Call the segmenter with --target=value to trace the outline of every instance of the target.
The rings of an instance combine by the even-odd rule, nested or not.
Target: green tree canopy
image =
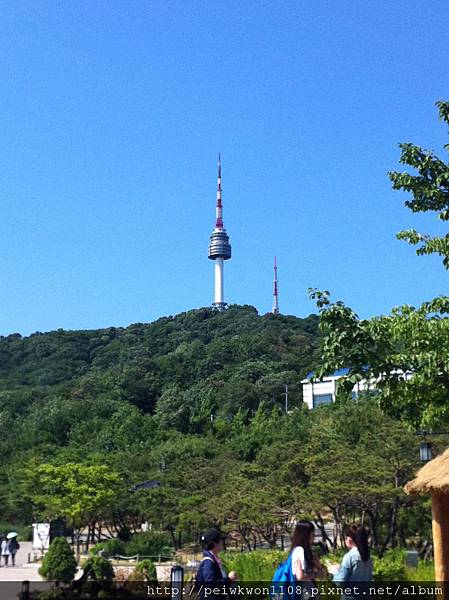
[[[387,315],[361,320],[353,310],[342,302],[331,302],[329,293],[311,290],[311,297],[316,300],[320,313],[320,327],[323,337],[318,372],[318,377],[342,367],[351,369],[339,387],[347,393],[357,381],[365,379],[379,390],[379,401],[383,409],[391,415],[405,420],[414,428],[428,428],[443,426],[449,422],[449,320],[449,297],[441,297],[425,302],[418,308],[406,305],[395,308]],[[435,154],[410,143],[400,144],[401,150],[400,162],[418,172],[413,173],[392,171],[390,175],[394,188],[409,192],[412,197],[405,205],[414,212],[435,211],[442,221],[449,221],[449,164],[438,158]],[[433,237],[410,230],[401,232],[398,237],[418,246],[417,254],[429,254],[436,253],[442,256],[444,267],[449,268],[449,234]],[[449,126],[449,102],[437,102],[441,119]]]
[[[405,205],[414,212],[436,212],[440,220],[449,222],[449,163],[439,158],[433,151],[425,150],[412,143],[400,143],[401,153],[400,162],[411,168],[414,173],[393,171],[389,173],[394,189],[401,190],[411,193],[412,199],[406,201]],[[411,229],[399,233],[397,237],[417,246],[417,254],[422,255],[435,253],[441,256],[445,267],[449,269],[449,234],[442,236],[432,236],[420,233],[415,230]],[[449,127],[449,101],[440,101],[435,104],[438,108],[440,119]],[[444,145],[445,150],[449,152],[449,144]]]

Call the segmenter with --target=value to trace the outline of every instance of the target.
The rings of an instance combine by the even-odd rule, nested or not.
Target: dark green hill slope
[[[232,306],[223,314],[207,308],[185,312],[173,317],[165,317],[148,324],[137,323],[125,328],[114,328],[80,331],[59,330],[46,333],[36,333],[26,338],[16,334],[0,337],[0,390],[37,389],[43,394],[55,389],[77,389],[79,394],[101,392],[112,387],[121,399],[130,401],[146,412],[154,412],[157,402],[164,392],[175,386],[183,390],[199,385],[213,387],[226,382],[238,382],[252,386],[259,383],[260,392],[266,391],[274,382],[296,384],[311,364],[317,345],[317,317],[313,315],[305,319],[288,316],[258,315],[255,309],[249,306]]]

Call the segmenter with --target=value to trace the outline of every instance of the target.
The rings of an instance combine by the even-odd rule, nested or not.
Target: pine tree
[[[57,585],[61,582],[65,583],[69,583],[73,581],[77,568],[77,563],[73,551],[65,538],[58,537],[53,540],[47,553],[43,558],[42,565],[39,570],[39,574],[46,579],[56,581]]]

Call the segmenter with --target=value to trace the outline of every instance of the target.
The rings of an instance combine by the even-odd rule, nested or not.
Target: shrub
[[[92,579],[99,582],[109,582],[113,580],[114,575],[114,571],[112,565],[108,559],[98,556],[94,556],[87,559],[83,566],[84,575],[86,579]]]
[[[236,571],[240,581],[271,581],[275,570],[279,563],[286,559],[287,553],[280,550],[256,550],[251,552],[225,552],[222,556],[223,563],[227,571]]]
[[[134,581],[138,581],[153,582],[157,580],[156,569],[155,564],[150,559],[146,559],[139,562],[130,576],[128,580]]]
[[[433,581],[435,580],[435,571],[434,562],[429,560],[419,560],[416,567],[405,567],[406,579],[408,581],[414,581],[418,582]]]
[[[125,551],[128,556],[140,555],[145,556],[156,556],[160,555],[166,557],[171,557],[173,553],[173,548],[169,539],[165,534],[161,533],[148,531],[142,533],[134,534],[131,540],[126,544]]]
[[[125,555],[127,552],[126,548],[126,544],[122,541],[116,538],[112,538],[94,545],[90,550],[90,554],[97,556],[101,550],[103,552],[102,556],[107,557],[118,555]]]
[[[77,562],[70,546],[64,537],[57,537],[52,542],[48,551],[43,558],[39,573],[44,579],[51,580],[58,582],[70,583],[74,578],[77,568]]]
[[[373,557],[373,565],[374,581],[404,581],[406,576],[405,557],[405,551],[401,549],[392,549],[394,550],[389,550],[381,557]]]
[[[38,596],[39,600],[66,600],[66,593],[64,589],[58,588],[59,589],[42,590],[44,591],[39,592]]]

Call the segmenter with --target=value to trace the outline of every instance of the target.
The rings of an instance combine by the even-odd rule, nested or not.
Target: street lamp
[[[421,462],[429,462],[432,458],[432,445],[430,442],[424,441],[420,443],[420,458]]]
[[[445,435],[449,436],[449,431],[427,431],[419,430],[415,432],[415,435],[421,436],[424,440],[420,443],[419,456],[421,462],[429,462],[432,458],[432,446],[431,442],[425,441],[427,436],[441,435]]]
[[[20,600],[29,600],[30,594],[30,582],[27,580],[23,581],[22,582],[22,586],[21,591],[19,595]]]
[[[182,566],[176,565],[171,568],[171,600],[182,600],[183,594],[183,580],[184,570]]]

